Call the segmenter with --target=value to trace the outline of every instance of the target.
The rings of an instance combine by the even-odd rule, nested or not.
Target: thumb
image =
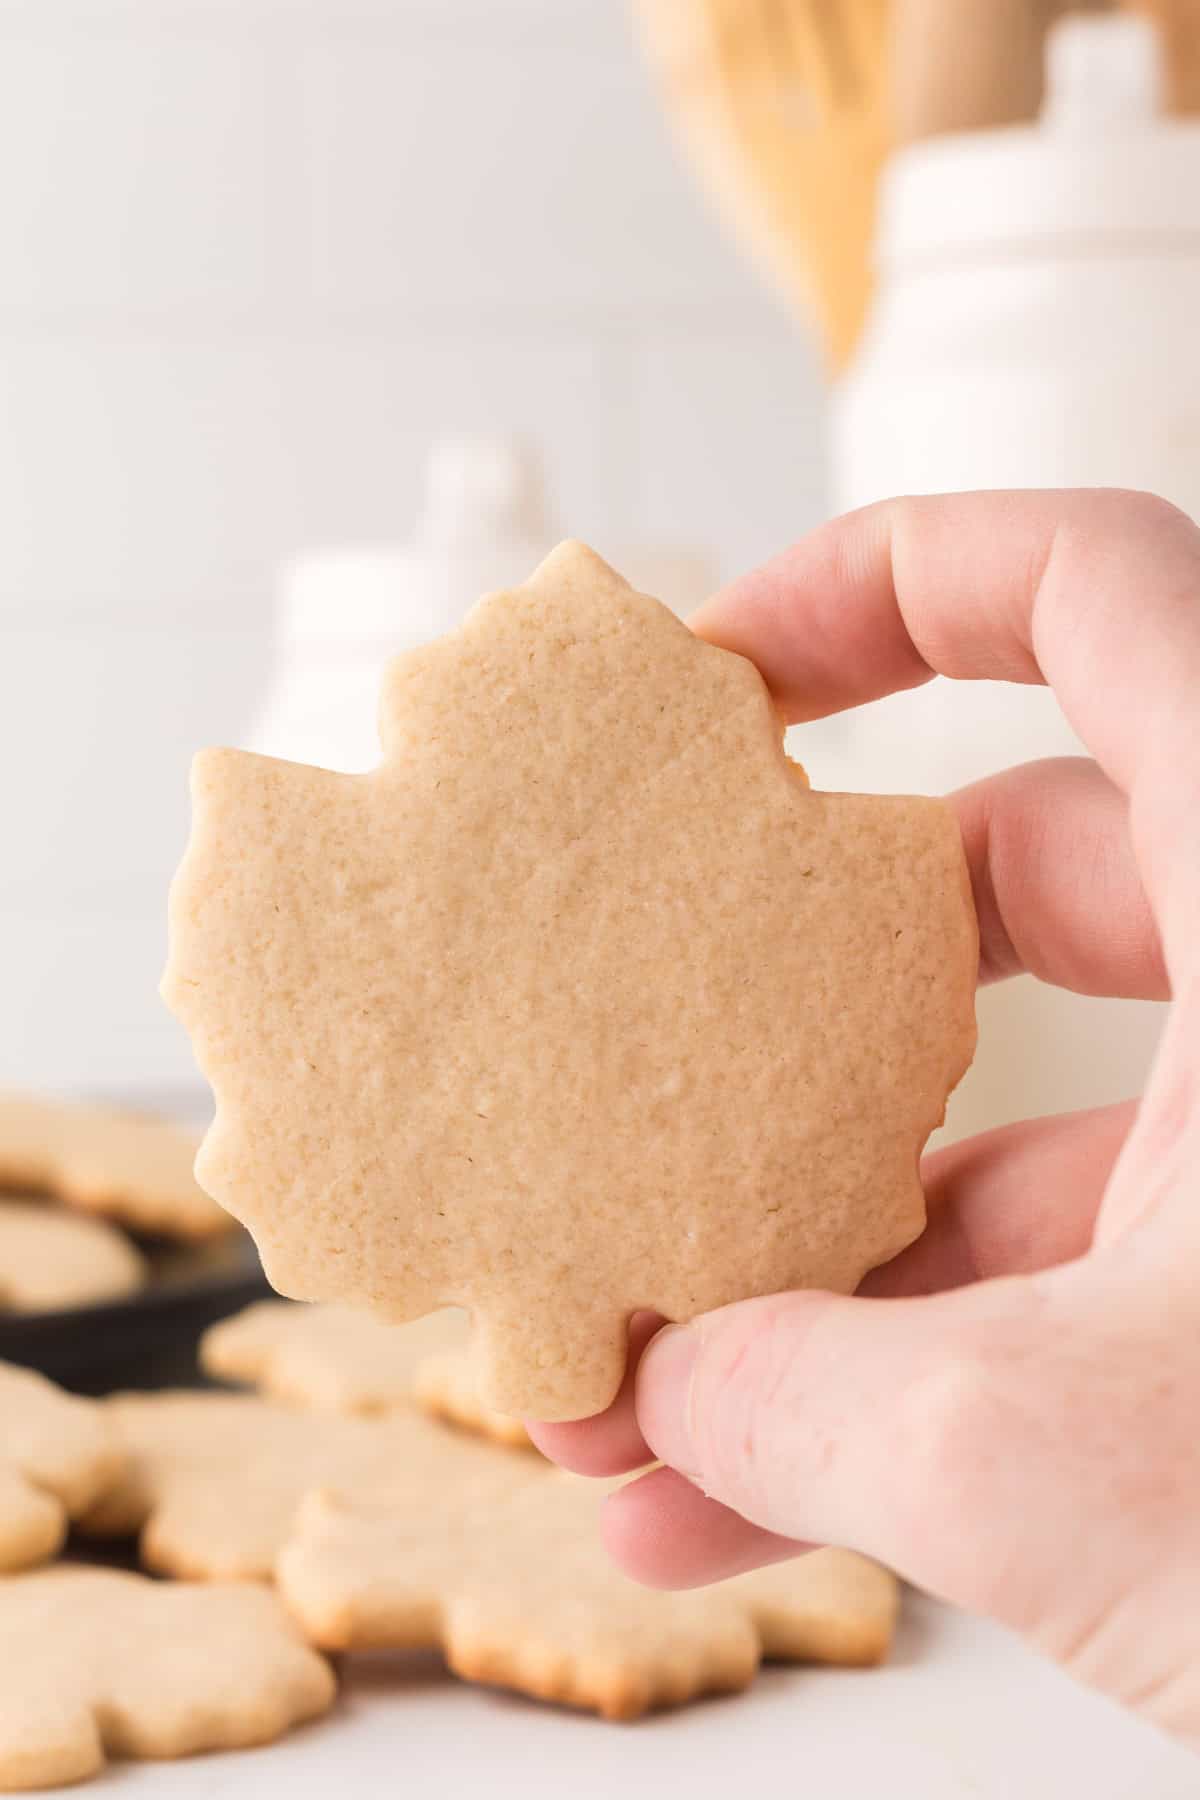
[[[930,1298],[874,1300],[805,1292],[743,1302],[657,1334],[641,1360],[634,1394],[639,1426],[653,1454],[750,1522],[787,1538],[854,1547],[962,1604],[995,1607],[995,1581],[1003,1577],[1005,1519],[1018,1523],[1024,1507],[1013,1485],[1027,1465],[1026,1439],[1047,1429],[1038,1418],[1040,1348],[1052,1327],[1045,1278],[994,1281]]]

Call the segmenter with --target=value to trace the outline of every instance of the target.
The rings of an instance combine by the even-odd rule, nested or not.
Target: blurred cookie
[[[36,1789],[76,1782],[98,1773],[108,1757],[167,1758],[265,1743],[328,1709],[335,1695],[335,1681],[326,1660],[306,1645],[274,1594],[253,1585],[197,1586],[154,1582],[136,1574],[61,1564],[54,1569],[0,1580],[0,1790]]]
[[[428,1411],[504,1443],[528,1445],[528,1437],[520,1421],[488,1411],[480,1402],[478,1369],[469,1346],[467,1316],[451,1308],[407,1324],[393,1325],[370,1314],[332,1305],[301,1305],[267,1299],[209,1328],[200,1343],[200,1364],[212,1377],[247,1384],[266,1396],[317,1410],[373,1414],[411,1405],[414,1398]]]
[[[232,1229],[232,1220],[195,1182],[193,1167],[199,1135],[173,1123],[116,1109],[29,1096],[0,1094],[0,1190],[46,1192],[85,1212],[101,1214],[139,1231],[192,1239],[205,1238]]]
[[[326,1494],[309,1497],[276,1567],[280,1593],[315,1643],[338,1650],[439,1646],[457,1674],[620,1718],[750,1684],[763,1658],[854,1664],[878,1663],[888,1650],[898,1609],[898,1584],[888,1572],[847,1550],[821,1550],[703,1589],[669,1593],[642,1587],[618,1572],[600,1545],[597,1517],[604,1497],[597,1484],[554,1472],[536,1483],[515,1482],[511,1493],[482,1496],[445,1486],[439,1505],[412,1493],[362,1499]]]
[[[429,1414],[461,1428],[514,1448],[531,1447],[528,1432],[520,1419],[489,1407],[483,1397],[484,1383],[476,1346],[468,1339],[461,1344],[434,1351],[420,1363],[414,1373],[412,1390],[415,1401]]]
[[[399,1492],[412,1485],[430,1515],[441,1505],[441,1491],[430,1486],[431,1464],[444,1484],[481,1489],[512,1484],[514,1463],[524,1479],[545,1477],[550,1471],[540,1458],[512,1454],[412,1413],[400,1412],[374,1418],[296,1411],[251,1396],[180,1391],[115,1396],[103,1408],[128,1456],[124,1475],[80,1521],[82,1532],[97,1536],[124,1536],[139,1531],[143,1564],[156,1571],[190,1579],[268,1579],[302,1497],[312,1489],[335,1486],[366,1495],[382,1487]]]
[[[78,1307],[122,1297],[140,1288],[146,1277],[145,1259],[122,1232],[98,1218],[87,1217],[41,1201],[0,1197],[0,1311],[34,1312]]]
[[[99,1404],[68,1395],[38,1373],[0,1362],[0,1572],[24,1568],[53,1555],[64,1541],[69,1522],[97,1502],[122,1474],[124,1458],[116,1427]]]

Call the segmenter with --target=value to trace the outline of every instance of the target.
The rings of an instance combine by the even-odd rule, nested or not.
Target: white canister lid
[[[422,508],[408,544],[354,546],[307,553],[284,567],[276,627],[284,642],[332,640],[343,646],[366,640],[418,642],[450,630],[486,588],[522,581],[553,546],[557,537],[547,517],[541,466],[531,451],[506,438],[461,437],[436,442],[428,459]]]
[[[876,256],[881,269],[955,261],[982,253],[1054,248],[1074,253],[1092,246],[1200,250],[1200,122],[1166,117],[1161,110],[1160,42],[1150,21],[1127,16],[1079,17],[1064,19],[1049,37],[1046,100],[1038,124],[974,133],[950,134],[911,146],[894,156],[883,177]]]

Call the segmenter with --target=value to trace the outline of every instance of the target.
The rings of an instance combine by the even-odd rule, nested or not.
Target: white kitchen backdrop
[[[187,833],[186,767],[195,745],[242,736],[264,682],[270,604],[278,566],[304,547],[401,537],[414,516],[425,449],[446,430],[515,430],[542,449],[557,519],[601,548],[639,538],[708,548],[727,574],[781,545],[824,513],[824,386],[808,343],[742,264],[682,166],[631,41],[622,0],[0,0],[0,913],[0,1081],[98,1087],[187,1082],[191,1056],[156,997],[166,884]]]

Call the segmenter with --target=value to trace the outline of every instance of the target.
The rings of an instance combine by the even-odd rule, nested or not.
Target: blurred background
[[[680,609],[841,506],[900,489],[1085,480],[1152,486],[1200,506],[1198,34],[1195,0],[1161,0],[1145,15],[1017,0],[641,0],[631,11],[617,0],[1,0],[0,17],[0,632],[3,858],[0,862],[0,1081],[24,1086],[170,1094],[195,1082],[187,1046],[157,999],[167,881],[187,835],[186,764],[201,743],[236,741],[358,767],[380,662],[393,648],[451,624],[479,588],[520,577],[557,535],[579,535]],[[817,786],[945,788],[1023,756],[1076,747],[1047,697],[928,692],[795,735]],[[1133,1091],[1158,1024],[1020,986],[999,999],[959,1126]]]
[[[1010,485],[1114,484],[1154,489],[1200,515],[1200,0],[1100,5],[1026,0],[0,0],[0,1188],[0,1354],[91,1393],[198,1380],[196,1334],[265,1290],[253,1250],[192,1182],[193,1132],[209,1105],[182,1034],[158,999],[168,884],[189,832],[188,763],[198,746],[226,742],[351,770],[373,763],[375,695],[387,657],[453,625],[482,590],[522,580],[560,536],[578,536],[679,611],[838,510],[893,493]],[[1194,1768],[989,1628],[911,1599],[892,1665],[860,1690],[808,1674],[803,1715],[777,1685],[738,1732],[718,1707],[690,1720],[686,1768],[666,1721],[638,1735],[638,1769],[714,1794],[785,1768],[812,1793],[1159,1796],[1194,1794]],[[789,745],[818,788],[944,792],[994,768],[1082,748],[1046,692],[942,682],[794,732]],[[980,995],[981,1049],[947,1121],[950,1134],[1137,1093],[1153,1052],[1163,1009],[1066,995],[1024,978]],[[431,1689],[397,1721],[385,1674],[366,1672],[342,1722],[388,1787],[431,1770],[426,1792],[444,1792],[447,1743],[488,1760],[488,1792],[546,1768],[557,1789],[608,1795],[629,1779],[628,1738],[577,1740],[577,1721],[527,1709],[452,1718]],[[337,1731],[279,1762],[279,1792],[316,1795],[347,1776]],[[10,1088],[176,1113],[188,1129],[50,1101],[13,1103]]]
[[[284,564],[308,548],[405,540],[414,526],[430,446],[454,433],[514,435],[540,455],[557,525],[608,552],[639,537],[699,548],[730,572],[785,542],[827,510],[821,354],[745,264],[682,165],[620,0],[2,0],[0,27],[0,654],[3,660],[0,899],[0,1079],[27,1085],[172,1085],[192,1077],[188,1048],[157,999],[167,882],[186,839],[188,758],[203,742],[244,741],[270,677],[272,606]]]

